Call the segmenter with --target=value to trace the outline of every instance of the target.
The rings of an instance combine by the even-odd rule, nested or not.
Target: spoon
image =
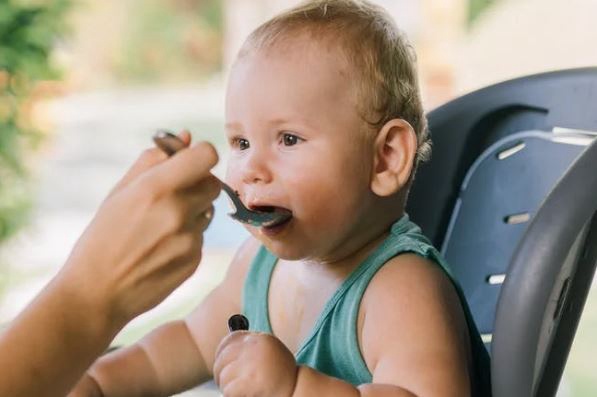
[[[225,183],[220,181],[223,190],[229,197],[234,211],[227,215],[238,221],[255,227],[268,227],[280,224],[289,219],[292,215],[291,211],[279,209],[270,212],[249,210],[242,202],[235,191]],[[180,150],[186,147],[183,141],[171,132],[164,129],[158,129],[152,138],[157,146],[169,156],[173,155]]]

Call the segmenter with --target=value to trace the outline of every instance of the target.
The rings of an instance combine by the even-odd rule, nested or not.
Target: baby
[[[223,282],[185,319],[161,326],[136,344],[101,357],[90,369],[70,395],[77,396],[167,396],[192,387],[213,377],[225,396],[475,396],[490,396],[488,357],[461,292],[440,255],[403,212],[417,164],[429,156],[430,145],[418,88],[413,50],[385,11],[363,0],[320,0],[307,3],[273,18],[249,35],[231,71],[226,100],[226,133],[231,150],[227,180],[248,207],[257,210],[289,209],[293,217],[278,225],[258,228],[247,226],[252,237],[240,247]],[[237,312],[249,318],[251,330],[228,333],[227,319]]]

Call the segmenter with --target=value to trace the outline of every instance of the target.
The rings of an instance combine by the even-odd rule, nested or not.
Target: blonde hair
[[[362,111],[364,120],[373,128],[378,129],[391,119],[402,118],[412,126],[416,133],[418,145],[414,165],[429,158],[431,151],[431,143],[418,85],[416,69],[416,56],[412,47],[405,36],[399,29],[390,15],[382,8],[364,0],[316,0],[308,1],[277,16],[258,27],[247,39],[238,56],[243,56],[252,50],[269,47],[284,38],[288,38],[290,33],[307,32],[317,37],[340,41],[341,46],[351,63],[356,64],[356,70],[360,75],[360,96],[366,105]]]

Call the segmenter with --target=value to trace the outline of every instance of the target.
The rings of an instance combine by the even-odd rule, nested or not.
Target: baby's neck
[[[357,236],[351,241],[344,244],[333,253],[325,257],[307,258],[301,260],[306,266],[319,268],[328,270],[339,275],[348,274],[367,258],[385,239],[389,235],[392,224],[398,220],[403,214],[403,210],[392,216],[384,216],[383,219],[389,219],[385,222],[381,221],[375,222],[372,228],[364,227],[365,231]]]

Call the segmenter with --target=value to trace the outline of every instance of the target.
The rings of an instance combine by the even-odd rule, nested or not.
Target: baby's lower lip
[[[267,226],[261,227],[261,231],[264,235],[269,236],[275,236],[282,232],[290,223],[292,221],[292,217],[290,217],[290,218],[283,222],[279,224],[272,226]]]

